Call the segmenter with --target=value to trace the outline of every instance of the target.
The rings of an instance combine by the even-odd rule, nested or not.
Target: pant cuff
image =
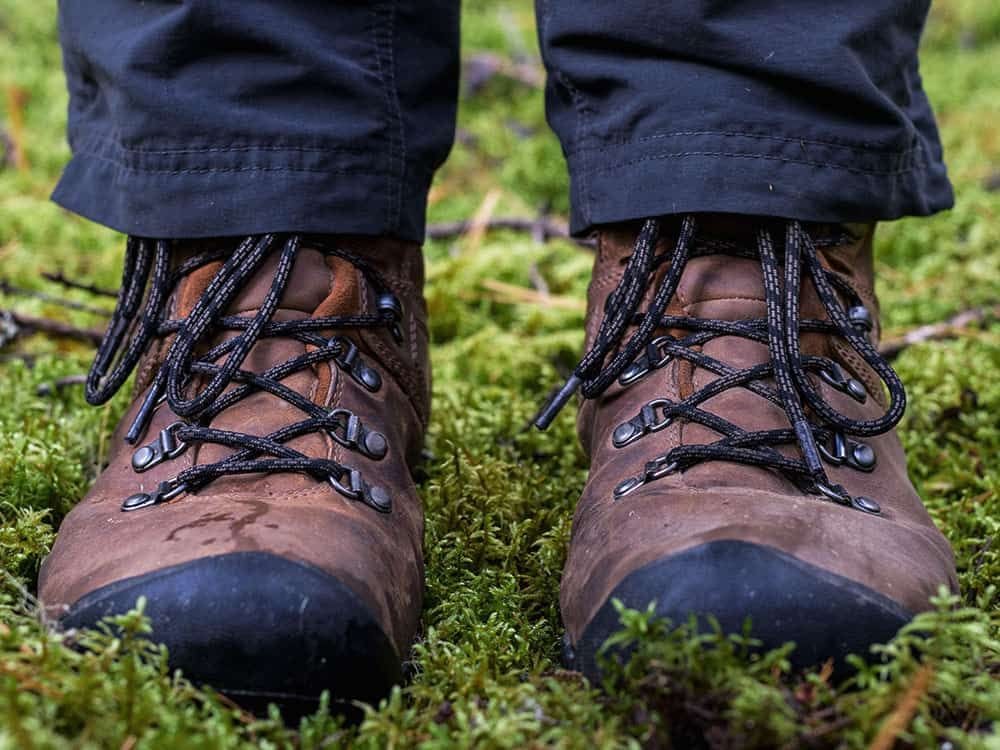
[[[795,218],[806,221],[853,222],[895,219],[905,215],[927,215],[953,206],[954,198],[943,161],[917,137],[905,150],[886,150],[815,140],[746,133],[691,132],[666,134],[631,143],[582,148],[567,155],[571,177],[571,232],[584,235],[596,225],[663,215],[696,212],[715,212]]]
[[[194,238],[282,232],[391,236],[420,243],[424,238],[426,203],[432,174],[394,165],[375,170],[360,152],[344,154],[310,149],[251,148],[227,150],[223,162],[217,153],[207,162],[192,163],[190,153],[176,158],[159,152],[153,164],[148,154],[126,160],[98,149],[76,149],[51,198],[66,209],[121,232],[138,236],[162,238]]]

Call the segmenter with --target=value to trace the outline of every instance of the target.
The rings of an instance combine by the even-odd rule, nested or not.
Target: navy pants
[[[127,233],[153,237],[193,237],[281,231],[381,234],[421,240],[429,182],[453,141],[458,78],[459,0],[61,0],[60,27],[70,95],[69,136],[73,154],[53,198],[72,211]],[[864,221],[933,213],[953,203],[936,128],[918,73],[917,48],[930,0],[537,0],[538,28],[547,75],[547,116],[562,144],[571,176],[572,230],[583,233],[596,224],[689,211],[716,211],[828,221]]]

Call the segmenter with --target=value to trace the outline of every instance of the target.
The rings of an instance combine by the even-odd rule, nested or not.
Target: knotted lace
[[[327,458],[310,457],[286,445],[291,439],[323,431],[339,444],[377,461],[388,452],[384,436],[365,427],[355,415],[344,409],[327,410],[281,382],[284,378],[323,362],[333,362],[369,392],[381,388],[381,376],[363,361],[354,342],[342,335],[324,336],[323,331],[386,326],[399,339],[400,304],[381,275],[361,258],[328,244],[322,237],[308,237],[308,247],[345,260],[362,272],[378,296],[377,313],[320,317],[288,321],[273,321],[304,238],[269,234],[245,238],[236,249],[221,248],[200,253],[171,268],[172,242],[129,237],[124,264],[123,281],[109,326],[86,380],[86,398],[94,406],[105,402],[122,386],[154,339],[174,338],[125,437],[130,444],[141,439],[156,408],[164,402],[182,419],[162,431],[156,440],[134,452],[132,466],[138,473],[179,455],[188,445],[214,443],[234,450],[221,461],[190,466],[152,492],[141,492],[126,498],[122,510],[132,510],[170,500],[184,492],[194,492],[221,476],[257,473],[300,472],[330,483],[339,493],[387,513],[392,500],[383,488],[366,483],[359,471]],[[214,417],[255,392],[266,392],[297,407],[306,417],[261,437],[212,427]],[[166,319],[169,298],[179,282],[197,268],[219,260],[224,262],[187,317]],[[306,345],[306,352],[257,374],[242,368],[243,362],[259,339],[285,337]],[[273,281],[255,314],[251,316],[226,315],[225,310],[272,253],[279,254]],[[199,353],[221,331],[236,331],[236,335]],[[189,395],[194,383],[203,384],[197,393]]]
[[[754,249],[727,243],[705,243],[695,252],[696,219],[690,215],[682,220],[674,252],[655,255],[661,221],[652,219],[644,223],[617,287],[609,297],[594,342],[566,383],[541,410],[534,423],[544,430],[577,389],[586,398],[599,398],[617,379],[625,388],[672,359],[685,360],[716,375],[716,379],[678,402],[664,397],[649,402],[636,417],[617,427],[611,440],[619,449],[680,419],[704,425],[722,436],[714,443],[677,446],[647,463],[641,475],[624,479],[615,490],[616,497],[624,496],[649,482],[705,461],[722,460],[776,470],[810,493],[869,512],[879,513],[878,502],[863,496],[852,497],[842,485],[831,483],[823,463],[847,464],[864,471],[874,467],[874,451],[850,438],[884,434],[898,423],[905,409],[905,391],[898,376],[865,336],[872,322],[859,296],[844,278],[822,267],[817,246],[800,222],[786,221],[783,247],[777,249],[767,226],[758,228]],[[766,319],[725,320],[664,314],[690,257],[721,253],[758,260],[762,268]],[[852,419],[828,404],[811,379],[811,373],[861,402],[867,397],[863,385],[845,375],[839,364],[828,358],[803,354],[799,346],[802,332],[840,336],[869,365],[889,391],[889,404],[877,419]],[[789,422],[788,428],[749,431],[700,407],[703,402],[735,386],[745,388],[782,408]],[[718,336],[738,336],[767,345],[771,361],[739,370],[698,350]],[[812,282],[827,316],[825,320],[800,318],[800,294],[804,275]],[[645,312],[638,310],[657,271],[669,263]],[[788,457],[774,448],[783,444],[796,444],[799,457]],[[690,331],[688,336],[655,335],[664,329]],[[623,344],[624,334],[631,326],[635,329]]]

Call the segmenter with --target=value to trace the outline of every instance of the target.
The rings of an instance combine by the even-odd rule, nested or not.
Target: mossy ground
[[[122,618],[126,637],[86,634],[84,650],[74,650],[32,610],[30,591],[60,519],[91,482],[123,398],[101,409],[87,408],[77,387],[41,398],[37,386],[86,369],[92,352],[85,346],[38,338],[20,348],[32,358],[0,361],[0,658],[0,748],[101,748],[566,746],[865,747],[898,733],[901,747],[1000,747],[994,724],[1000,717],[1000,600],[994,585],[1000,575],[1000,344],[997,324],[966,331],[958,339],[910,347],[895,363],[910,391],[912,407],[901,428],[914,480],[956,550],[963,597],[946,601],[884,649],[885,664],[863,669],[850,685],[831,685],[825,674],[789,675],[781,651],[754,661],[743,655],[739,639],[694,637],[682,630],[669,635],[642,613],[625,613],[623,637],[640,641],[636,659],[600,692],[557,665],[561,629],[556,600],[573,506],[587,471],[567,412],[546,435],[520,429],[578,350],[590,254],[565,241],[537,244],[524,234],[493,232],[474,245],[467,239],[429,244],[429,289],[436,378],[431,446],[436,456],[421,487],[427,510],[427,602],[412,682],[369,711],[360,727],[343,727],[323,712],[289,728],[276,717],[257,721],[167,671],[163,653],[134,637],[144,627],[140,616]],[[880,288],[888,334],[942,319],[964,307],[996,301],[1000,292],[1000,194],[987,188],[1000,166],[1000,4],[975,0],[940,0],[936,5],[924,45],[923,72],[938,113],[958,200],[955,210],[928,220],[907,220],[883,227],[878,245]],[[65,101],[52,3],[0,0],[0,125],[23,146],[24,164],[0,166],[0,275],[20,285],[52,291],[38,271],[55,270],[104,286],[116,286],[123,239],[58,209],[46,199],[68,154],[63,135]],[[433,189],[431,220],[469,217],[491,191],[500,191],[495,215],[532,214],[542,205],[564,214],[568,189],[558,145],[545,127],[541,91],[500,77],[462,98],[459,143]],[[467,2],[463,51],[536,59],[532,12],[529,0]],[[490,281],[529,287],[537,274],[566,305],[514,301]],[[0,307],[65,317],[66,311],[36,300],[0,296]],[[100,323],[81,312],[67,317],[80,325]]]

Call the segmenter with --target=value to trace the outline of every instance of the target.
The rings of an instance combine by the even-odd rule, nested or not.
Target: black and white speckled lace
[[[723,436],[714,443],[678,446],[647,463],[642,474],[622,480],[614,496],[621,497],[652,481],[704,461],[723,460],[772,469],[789,478],[806,491],[875,514],[881,510],[875,499],[852,495],[841,485],[830,482],[823,462],[870,472],[876,461],[872,448],[851,438],[884,434],[898,423],[905,409],[905,391],[897,375],[866,337],[872,321],[859,296],[844,279],[822,267],[815,242],[800,222],[786,221],[783,247],[776,248],[768,223],[757,230],[755,248],[709,242],[695,252],[696,219],[690,215],[682,221],[674,252],[655,255],[661,221],[653,219],[644,222],[620,282],[609,298],[594,343],[567,382],[542,409],[534,423],[543,430],[578,389],[585,398],[598,398],[617,379],[625,388],[675,358],[716,374],[717,378],[679,402],[662,397],[649,402],[636,417],[618,426],[612,438],[615,447],[624,447],[678,419],[702,424]],[[758,260],[762,267],[767,319],[721,320],[664,314],[690,257],[721,253]],[[868,396],[862,384],[847,376],[836,361],[801,353],[800,335],[806,332],[842,337],[882,380],[889,392],[889,405],[878,419],[853,420],[830,406],[810,379],[810,372],[861,402]],[[789,428],[750,431],[699,407],[703,402],[733,387],[743,387],[784,409]],[[698,350],[718,336],[739,336],[767,345],[771,361],[739,370]],[[801,319],[799,305],[803,271],[812,282],[829,319]],[[637,310],[655,274],[663,264],[669,263],[645,313]],[[791,458],[774,449],[776,445],[797,443],[800,458]],[[692,331],[688,336],[654,335],[663,329]],[[624,333],[631,325],[636,329],[623,344]],[[838,293],[849,302],[843,306]]]
[[[387,455],[385,436],[364,426],[356,415],[344,409],[327,410],[281,383],[284,377],[329,360],[370,392],[382,387],[379,372],[365,363],[355,344],[344,335],[324,336],[323,331],[385,326],[399,339],[400,303],[379,273],[360,258],[328,244],[322,237],[308,237],[308,247],[346,260],[361,271],[378,295],[377,313],[273,321],[304,239],[297,235],[247,237],[236,247],[207,251],[190,258],[171,269],[172,241],[132,238],[128,240],[121,288],[116,307],[87,379],[86,398],[93,405],[104,403],[123,385],[155,338],[175,337],[125,437],[133,445],[141,439],[157,406],[165,402],[181,420],[170,425],[152,442],[135,450],[131,466],[138,473],[181,454],[188,445],[214,443],[234,449],[224,460],[189,467],[151,492],[140,492],[124,500],[123,511],[147,507],[196,490],[222,476],[258,473],[301,472],[329,482],[338,493],[388,513],[392,500],[384,488],[368,484],[356,470],[332,460],[307,456],[285,444],[302,435],[324,431],[339,444],[377,461]],[[210,427],[214,417],[253,393],[264,391],[297,407],[306,417],[267,435],[257,436]],[[180,280],[201,266],[218,261],[224,262],[188,315],[182,319],[166,320],[169,297]],[[269,337],[287,337],[313,348],[260,374],[240,368],[258,340]],[[225,310],[272,253],[279,253],[275,274],[267,294],[253,316],[226,315]],[[207,339],[228,330],[238,334],[198,355]],[[197,394],[188,396],[189,385],[197,380],[205,384]]]

